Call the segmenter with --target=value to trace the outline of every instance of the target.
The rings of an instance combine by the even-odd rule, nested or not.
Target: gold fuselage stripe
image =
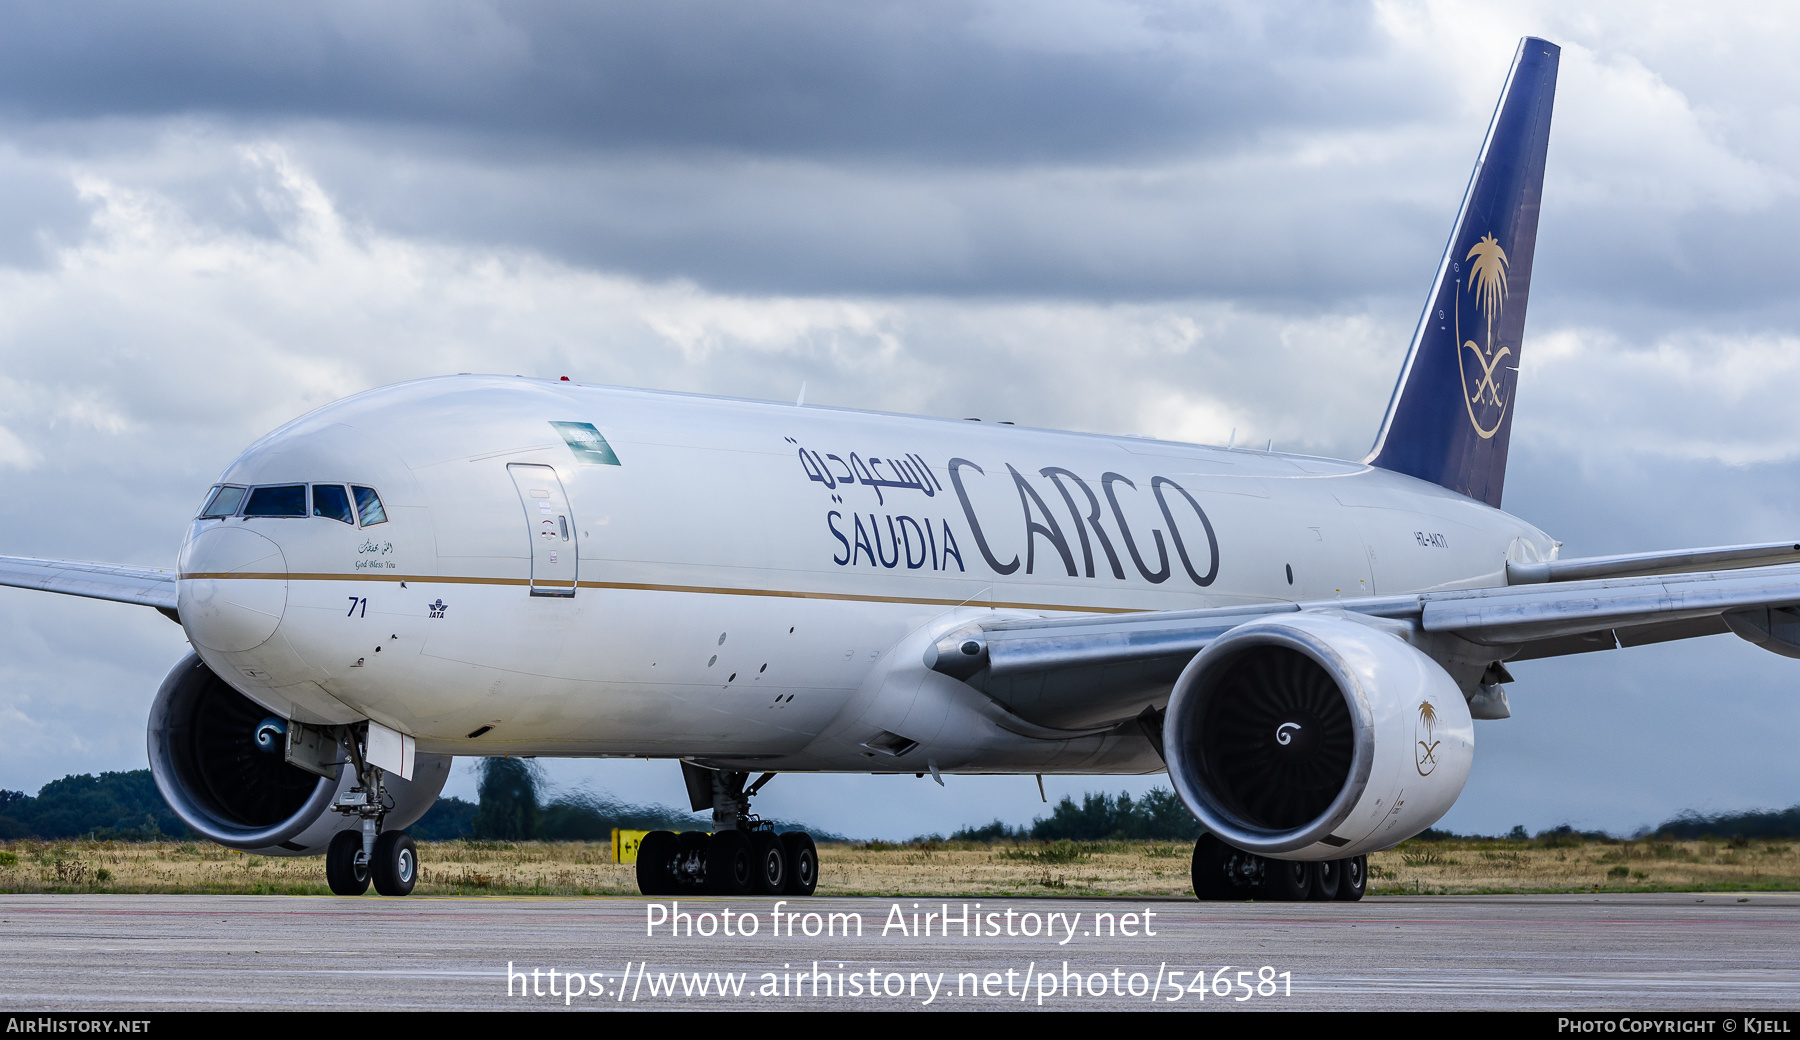
[[[975,600],[885,596],[807,591],[673,585],[646,583],[583,581],[577,583],[577,588],[584,588],[861,602],[1047,610],[1086,613],[1136,613],[1148,609],[1022,602],[979,602]],[[382,573],[195,572],[178,575],[183,580],[381,581],[489,585],[526,587],[533,583],[527,578],[410,575]],[[569,588],[567,583],[538,582],[540,588]]]

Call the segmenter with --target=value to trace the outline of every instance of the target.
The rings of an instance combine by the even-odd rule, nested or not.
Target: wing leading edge
[[[1539,577],[1536,584],[1300,603],[1283,602],[1201,610],[977,623],[949,633],[936,644],[928,666],[966,681],[1022,718],[1043,726],[1071,728],[1126,721],[1162,701],[1188,660],[1227,630],[1255,618],[1302,611],[1336,611],[1407,624],[1420,641],[1454,636],[1459,658],[1483,658],[1503,676],[1502,663],[1730,632],[1774,652],[1800,658],[1800,563],[1717,571],[1639,575],[1567,581]],[[1653,569],[1678,553],[1604,559],[1620,569]],[[1795,542],[1735,549],[1763,551],[1765,558],[1793,558]],[[1566,574],[1604,566],[1598,560],[1571,562]]]
[[[112,564],[0,556],[0,586],[10,586],[148,606],[178,622],[176,573],[160,569]]]
[[[1497,664],[1731,632],[1770,651],[1800,658],[1800,562],[1800,542],[1570,560],[1508,568],[1513,586],[1299,603],[1278,602],[1198,610],[986,622],[960,628],[939,640],[928,664],[981,690],[1021,722],[1054,730],[1083,728],[1130,720],[1162,700],[1189,659],[1226,631],[1254,618],[1303,611],[1338,611],[1411,624],[1422,636],[1454,636]],[[174,572],[127,565],[0,556],[0,585],[150,606],[179,623]],[[1695,562],[1736,569],[1667,574],[1660,570]],[[1621,576],[1567,580],[1597,574]]]

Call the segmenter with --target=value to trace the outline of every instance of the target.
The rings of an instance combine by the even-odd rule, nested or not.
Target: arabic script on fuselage
[[[962,541],[972,542],[976,558],[997,575],[1036,574],[1036,553],[1041,539],[1070,577],[1096,577],[1096,549],[1115,580],[1128,578],[1118,545],[1144,580],[1157,585],[1173,576],[1170,542],[1188,578],[1197,586],[1208,587],[1217,579],[1220,562],[1218,540],[1209,517],[1191,492],[1168,476],[1152,476],[1147,485],[1166,527],[1134,532],[1121,501],[1121,494],[1142,493],[1139,484],[1123,474],[1108,471],[1094,482],[1063,466],[1039,468],[1034,482],[1011,463],[1001,464],[1017,492],[1025,552],[1001,561],[989,534],[1006,530],[1015,519],[990,513],[983,521],[969,495],[967,480],[1003,478],[968,459],[955,457],[936,468],[919,453],[821,452],[789,436],[806,479],[821,485],[834,504],[849,507],[826,511],[833,564],[847,568],[865,565],[878,568],[967,572]],[[958,502],[950,517],[924,515],[946,489],[953,493]],[[1066,510],[1067,528],[1041,492],[1053,490]],[[872,509],[864,496],[854,503],[846,499],[862,486],[875,498]],[[940,467],[949,480],[948,489],[938,474]],[[953,523],[957,511],[966,528]]]

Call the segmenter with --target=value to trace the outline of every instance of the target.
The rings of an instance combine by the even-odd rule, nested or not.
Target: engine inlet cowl
[[[189,654],[166,678],[153,703],[148,730],[148,753],[154,778],[167,804],[194,832],[228,847],[272,855],[301,855],[322,852],[337,830],[360,827],[358,820],[328,811],[336,796],[355,784],[354,769],[340,767],[337,779],[328,779],[286,763],[287,722],[226,683],[195,654]],[[383,784],[391,808],[383,822],[386,829],[402,829],[419,818],[438,797],[453,760],[447,755],[419,754],[411,782],[390,774]]]
[[[1172,783],[1192,812],[1215,837],[1246,851],[1292,859],[1338,859],[1395,844],[1433,824],[1453,803],[1468,775],[1474,734],[1466,703],[1448,674],[1419,650],[1379,627],[1336,614],[1305,613],[1260,619],[1234,628],[1195,657],[1174,686],[1164,724],[1164,748]]]
[[[208,839],[233,847],[276,846],[295,837],[326,812],[339,783],[288,765],[284,757],[285,740],[272,740],[270,713],[219,678],[192,653],[168,675],[152,707],[147,746],[154,776],[168,803],[188,825]]]

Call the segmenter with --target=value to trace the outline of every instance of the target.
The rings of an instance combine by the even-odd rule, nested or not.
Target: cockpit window
[[[242,487],[222,486],[214,489],[201,513],[200,518],[221,518],[235,515],[246,494],[246,489]]]
[[[302,484],[258,487],[251,490],[243,514],[248,517],[306,517],[306,486]]]
[[[312,515],[332,519],[351,525],[355,525],[355,516],[351,509],[349,497],[342,485],[320,485],[314,484],[312,490],[313,504]]]
[[[362,526],[366,527],[386,522],[387,518],[379,497],[373,489],[359,486],[353,486],[357,510]]]

